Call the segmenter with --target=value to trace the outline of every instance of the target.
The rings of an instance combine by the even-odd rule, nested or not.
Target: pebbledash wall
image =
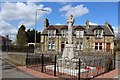
[[[108,52],[114,49],[114,32],[111,25],[106,20],[105,25],[90,25],[88,19],[86,22],[86,25],[74,25],[73,23],[73,42],[75,49],[76,50],[81,51],[79,50],[86,51],[106,51],[104,52],[108,51]],[[65,46],[68,42],[67,41],[67,37],[68,25],[49,25],[49,23],[48,19],[45,19],[44,22],[44,29],[42,30],[41,37],[41,47],[42,51],[51,51],[62,52]]]

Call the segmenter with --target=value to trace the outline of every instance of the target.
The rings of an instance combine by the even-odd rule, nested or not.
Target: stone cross
[[[64,48],[62,57],[63,59],[67,57],[69,60],[73,59],[74,57],[74,50],[73,52],[74,47],[72,42],[73,42],[72,38],[72,34],[73,30],[72,32],[73,28],[72,30],[74,21],[73,15],[70,15],[67,20],[68,26],[68,44],[65,45],[65,48]]]
[[[72,32],[73,29],[72,28],[74,21],[73,15],[70,15],[67,20],[68,26],[68,44],[72,44],[72,40],[73,42],[72,38],[72,34],[73,30]]]

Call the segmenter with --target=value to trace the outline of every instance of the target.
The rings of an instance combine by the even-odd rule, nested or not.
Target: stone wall
[[[8,52],[8,54],[5,54],[8,56],[4,58],[6,59],[14,64],[19,65],[25,66],[26,62],[26,54],[24,53],[17,53],[19,52],[14,53]]]

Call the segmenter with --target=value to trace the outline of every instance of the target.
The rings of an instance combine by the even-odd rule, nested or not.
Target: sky
[[[0,0],[3,2],[7,1],[12,2],[18,2],[16,1],[25,2],[89,2],[87,1],[92,2],[118,2],[120,0]]]
[[[49,21],[50,25],[67,25],[66,21],[67,17],[71,14],[74,16],[75,20],[74,26],[75,25],[84,25],[87,19],[90,21],[90,24],[95,25],[104,25],[107,19],[110,25],[112,25],[116,33],[118,30],[118,2],[42,2],[36,1],[38,2],[33,2],[29,0],[29,2],[21,2],[23,1],[15,2],[5,2],[1,3],[0,12],[0,16],[2,24],[0,27],[0,34],[16,34],[19,27],[23,24],[26,26],[26,30],[29,29],[35,29],[39,31],[42,31],[44,26],[44,18],[47,18]],[[48,11],[45,11],[37,10],[37,25],[35,28],[35,15],[36,9],[44,9]]]

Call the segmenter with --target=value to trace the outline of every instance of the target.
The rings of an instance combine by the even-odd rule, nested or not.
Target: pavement
[[[0,60],[0,62],[2,65],[0,65],[1,66],[2,66],[2,72],[1,70],[2,74],[2,78],[38,78],[34,76],[28,73],[27,73],[24,71],[18,69],[9,63],[5,62],[4,60]]]
[[[2,78],[58,78],[56,77],[42,73],[39,72],[25,67],[26,66],[16,66],[8,61],[4,60],[5,57],[7,57],[7,53],[5,52],[0,52],[1,56],[0,54],[0,61],[1,75]],[[2,53],[4,54],[1,54]]]
[[[31,74],[32,75],[33,75],[39,78],[59,78],[57,77],[47,74],[41,72],[28,68],[25,67],[27,66],[21,66],[17,68],[19,68],[19,69]]]
[[[119,75],[120,77],[120,69],[116,69],[114,70],[109,72],[101,75],[95,78],[116,78],[120,79]]]

